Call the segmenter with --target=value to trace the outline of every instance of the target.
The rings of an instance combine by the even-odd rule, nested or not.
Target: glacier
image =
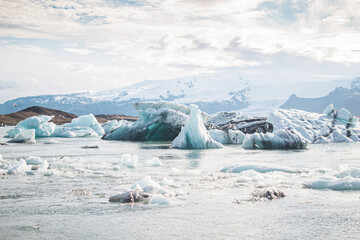
[[[211,137],[204,124],[203,119],[201,115],[201,112],[198,107],[192,103],[189,107],[191,111],[190,113],[190,117],[182,128],[178,136],[173,140],[172,145],[173,148],[186,149],[201,149],[222,148],[223,146],[221,143],[214,141]]]

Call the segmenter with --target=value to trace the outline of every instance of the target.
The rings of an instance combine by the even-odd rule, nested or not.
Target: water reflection
[[[190,166],[188,167],[193,168],[198,168],[199,166],[200,160],[203,156],[202,151],[204,150],[192,150],[187,154],[186,155],[185,154],[186,158],[190,159]]]

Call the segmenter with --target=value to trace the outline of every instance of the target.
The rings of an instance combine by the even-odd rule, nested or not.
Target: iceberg
[[[68,138],[77,137],[89,137],[100,136],[104,134],[104,130],[93,115],[89,114],[90,115],[81,116],[72,120],[73,122],[62,125],[58,125],[58,126],[51,122],[47,122],[53,118],[53,116],[47,116],[43,115],[30,117],[18,123],[14,129],[7,130],[7,136],[11,138],[15,138],[10,142],[35,142],[35,138],[40,137],[64,137]],[[27,130],[34,130],[34,140],[29,136],[33,133]]]
[[[201,149],[222,148],[223,146],[221,143],[214,141],[205,127],[201,113],[200,109],[195,105],[191,104],[189,107],[191,111],[190,113],[190,117],[187,121],[184,127],[182,127],[181,131],[177,137],[173,140],[172,145],[173,148],[186,149]]]
[[[301,110],[291,109],[288,110],[284,109],[274,109],[270,114],[267,121],[273,125],[274,130],[287,129],[291,131],[295,131],[301,137],[305,138],[311,143],[349,142],[359,141],[360,131],[360,127],[358,118],[351,115],[349,111],[345,109],[341,109],[337,111],[334,108],[332,103],[323,112],[323,114],[306,112]]]
[[[147,160],[144,162],[145,166],[152,167],[161,167],[162,165],[162,163],[158,157],[155,157],[150,160]]]
[[[103,139],[108,140],[126,140],[149,141],[172,141],[180,132],[182,127],[188,119],[190,114],[190,108],[186,106],[171,102],[143,102],[134,104],[135,109],[139,112],[139,119],[135,122],[122,122],[112,130],[103,136]],[[207,114],[201,112],[202,120],[207,119]]]
[[[307,140],[304,138],[294,130],[285,130],[281,129],[271,133],[265,133],[267,134],[260,133],[248,134],[246,135],[242,144],[242,147],[246,149],[305,149],[307,146]]]
[[[15,166],[9,169],[7,173],[10,174],[25,174],[26,171],[30,171],[31,169],[31,167],[26,164],[25,160],[21,159],[20,159]]]

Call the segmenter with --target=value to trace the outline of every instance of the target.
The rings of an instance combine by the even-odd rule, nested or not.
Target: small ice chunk
[[[145,165],[151,167],[161,167],[162,165],[162,163],[158,157],[155,157],[150,160],[146,160],[145,162]]]
[[[26,164],[29,165],[39,165],[43,163],[43,162],[40,157],[37,157],[31,156],[26,159]]]
[[[159,195],[153,195],[150,200],[149,203],[152,204],[165,205],[169,205],[173,203],[174,202],[170,199],[166,197]]]
[[[146,176],[143,178],[137,183],[131,187],[131,189],[135,189],[137,186],[138,184],[144,191],[145,192],[153,192],[161,188],[159,184],[155,181],[151,179],[151,176]]]
[[[20,161],[12,168],[8,170],[8,174],[12,174],[25,173],[26,171],[30,171],[31,169],[31,167],[27,165],[24,159],[20,159]]]
[[[138,159],[138,156],[136,155],[132,155],[129,153],[122,155],[121,160],[121,164],[124,165],[125,165],[130,168],[136,168]]]
[[[334,115],[335,111],[335,109],[332,103],[330,104],[325,108],[323,112],[324,114],[332,117]]]

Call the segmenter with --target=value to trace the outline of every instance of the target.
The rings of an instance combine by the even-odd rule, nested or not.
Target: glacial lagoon
[[[148,142],[106,141],[96,137],[88,138],[37,138],[35,144],[11,144],[0,147],[0,153],[5,163],[35,156],[47,161],[49,165],[47,172],[36,171],[0,176],[0,229],[2,238],[7,239],[163,239],[259,239],[340,239],[356,239],[360,234],[360,194],[356,184],[360,181],[359,167],[360,143],[350,143],[309,144],[306,150],[247,150],[238,145],[224,145],[223,149],[189,150],[171,149],[171,142]],[[130,188],[145,176],[149,176],[169,193],[170,204],[149,203],[127,204],[109,202],[109,197]],[[255,190],[276,187],[285,193],[286,197],[270,201],[253,199],[252,194]],[[138,159],[135,168],[122,164],[123,154],[137,155]],[[160,158],[161,166],[149,166],[144,163],[156,157]],[[3,137],[10,128],[0,128],[0,143],[10,140]],[[235,166],[243,170],[236,172],[221,172],[227,166]],[[83,149],[86,145],[90,146],[99,145],[94,149]]]

